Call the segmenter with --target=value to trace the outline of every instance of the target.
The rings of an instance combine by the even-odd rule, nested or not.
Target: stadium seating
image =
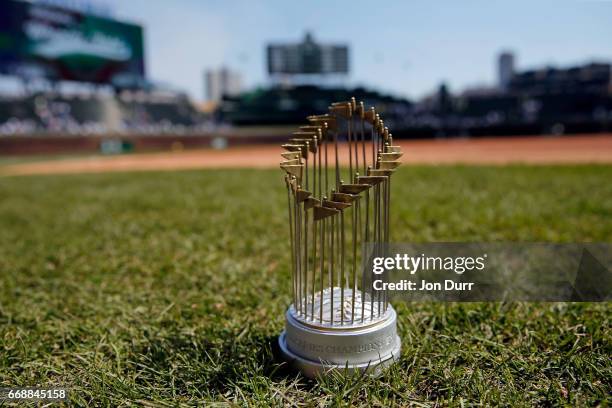
[[[97,134],[109,132],[150,133],[157,134],[183,132],[200,125],[202,119],[200,114],[185,97],[160,98],[150,95],[141,95],[135,99],[127,99],[112,95],[60,95],[52,93],[42,93],[25,97],[6,97],[0,99],[0,134],[62,133],[75,134]]]

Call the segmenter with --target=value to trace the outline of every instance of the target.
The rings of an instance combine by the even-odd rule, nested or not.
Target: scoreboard
[[[47,4],[14,0],[0,0],[0,73],[27,78],[45,78],[49,80],[70,80],[113,85],[142,81],[145,75],[143,44],[143,31],[141,26],[123,22],[108,18]]]
[[[269,74],[348,74],[349,68],[349,53],[348,46],[344,45],[326,45],[315,43],[311,36],[307,34],[303,42],[295,44],[275,44],[267,46],[267,56],[268,70]]]

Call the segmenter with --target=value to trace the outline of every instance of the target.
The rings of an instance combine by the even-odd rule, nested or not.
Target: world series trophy
[[[402,155],[400,147],[393,145],[392,135],[374,108],[365,109],[363,102],[357,103],[354,97],[348,102],[332,103],[327,114],[307,117],[309,124],[300,128],[283,148],[281,167],[284,171],[288,198],[288,213],[292,269],[293,303],[286,312],[286,325],[278,340],[283,358],[311,379],[334,370],[363,371],[375,375],[399,358],[401,343],[396,326],[396,314],[385,291],[374,291],[366,266],[369,258],[382,251],[389,240],[389,228],[391,179]],[[378,277],[384,281],[387,277],[383,274]]]

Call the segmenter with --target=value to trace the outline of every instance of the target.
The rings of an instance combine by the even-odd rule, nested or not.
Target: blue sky
[[[186,90],[196,99],[203,99],[203,69],[225,65],[241,72],[247,87],[266,84],[265,45],[271,41],[298,41],[308,29],[320,42],[342,42],[350,44],[351,68],[350,83],[364,85],[401,96],[418,98],[432,91],[444,80],[454,92],[469,86],[495,82],[495,59],[500,50],[508,49],[516,52],[518,69],[524,69],[548,65],[565,65],[594,60],[612,61],[612,0],[457,1],[332,1],[176,0],[172,1],[136,0],[106,0],[116,17],[142,23],[145,28],[147,71],[152,79],[166,82]]]

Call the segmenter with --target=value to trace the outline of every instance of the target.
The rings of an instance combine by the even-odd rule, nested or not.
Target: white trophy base
[[[315,378],[322,375],[328,375],[331,371],[366,372],[370,375],[378,375],[399,358],[401,347],[401,340],[397,334],[396,313],[390,304],[385,313],[378,318],[368,322],[351,324],[347,323],[340,325],[322,325],[317,320],[309,321],[296,317],[295,309],[291,306],[286,315],[286,328],[281,334],[278,340],[281,352],[285,360],[309,378]]]

